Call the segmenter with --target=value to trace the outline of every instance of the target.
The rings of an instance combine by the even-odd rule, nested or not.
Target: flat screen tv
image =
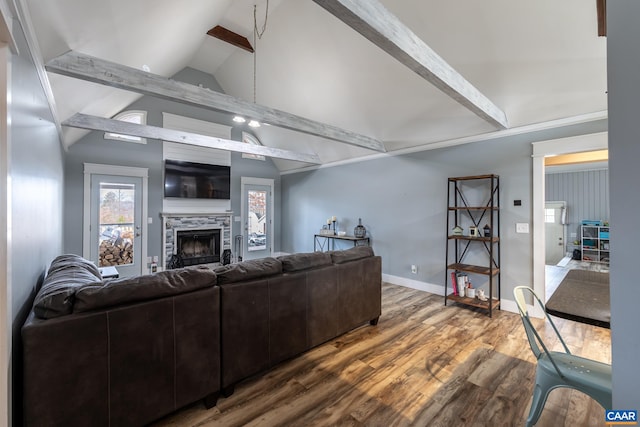
[[[230,199],[230,167],[221,165],[205,164],[183,161],[169,160],[165,160],[164,177],[164,196],[168,198],[225,199],[226,200]]]

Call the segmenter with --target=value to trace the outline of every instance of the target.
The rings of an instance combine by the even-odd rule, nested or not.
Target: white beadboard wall
[[[574,172],[554,173],[547,174],[545,180],[545,200],[550,201],[567,201],[568,227],[569,232],[579,232],[579,226],[582,220],[598,220],[609,221],[609,173],[607,169]]]

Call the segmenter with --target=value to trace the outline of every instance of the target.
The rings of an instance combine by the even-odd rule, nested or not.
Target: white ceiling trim
[[[573,125],[591,122],[608,118],[608,110],[598,112],[529,125],[502,130],[479,135],[465,137],[430,143],[399,150],[328,163],[316,166],[312,166],[281,172],[280,176],[321,169],[335,167],[350,164],[409,154],[436,149],[476,142],[480,142],[494,139],[547,130]],[[569,138],[586,138],[590,141],[591,137],[588,135]],[[537,143],[533,143],[535,153],[535,148]],[[602,133],[596,133],[595,135],[599,135]]]

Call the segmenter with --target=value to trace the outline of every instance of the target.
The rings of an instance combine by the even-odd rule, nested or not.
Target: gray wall
[[[12,101],[9,112],[11,119],[10,131],[11,219],[10,225],[12,237],[10,249],[11,265],[11,301],[13,336],[11,361],[12,365],[12,379],[10,392],[12,409],[10,416],[14,425],[21,425],[21,350],[20,329],[31,306],[36,286],[47,265],[62,251],[63,175],[63,163],[61,146],[45,96],[18,21],[14,21],[14,36],[21,54],[11,57]]]
[[[464,145],[397,156],[383,157],[379,159],[297,173],[282,175],[282,222],[288,226],[282,228],[282,251],[289,252],[313,250],[313,237],[332,214],[338,216],[338,226],[351,234],[360,216],[372,239],[372,243],[376,252],[383,256],[383,273],[429,283],[443,284],[444,279],[446,186],[448,177],[493,173],[501,176],[501,206],[503,282],[531,283],[531,234],[515,234],[515,222],[531,222],[532,160],[532,142],[541,141],[606,131],[607,120],[598,120],[593,122],[505,137]],[[418,275],[410,274],[411,264],[419,265]],[[522,199],[522,206],[513,206],[513,199]],[[512,258],[515,269],[522,272],[512,274],[510,266]],[[510,298],[510,293],[502,293]]]
[[[640,177],[638,162],[640,158],[640,138],[638,101],[640,97],[640,28],[640,2],[633,0],[607,1],[607,18],[609,130],[609,162],[611,193],[611,237],[613,242],[610,273],[611,289],[613,381],[613,402],[616,409],[640,409],[640,394],[637,390],[640,382],[640,370],[637,365],[640,352],[640,311],[637,306],[640,299],[640,287],[638,283],[638,243],[640,239],[637,220],[640,209],[640,193],[637,188]]]
[[[511,288],[517,284],[532,283],[531,234],[515,234],[515,222],[531,222],[531,179],[532,169],[530,140],[513,138],[510,142],[494,141],[392,157],[283,176],[283,222],[291,226],[282,229],[283,251],[290,252],[313,250],[313,236],[331,215],[338,216],[338,226],[352,234],[358,218],[362,217],[376,253],[383,257],[383,273],[429,284],[443,285],[445,279],[446,203],[447,177],[495,173],[501,177],[502,271],[503,295],[509,298]],[[418,265],[418,274],[409,272],[412,264]],[[522,206],[513,206],[513,199],[522,199]]]
[[[567,201],[567,241],[571,242],[580,238],[580,227],[582,220],[596,220],[609,221],[609,173],[607,169],[559,173],[550,173],[545,176],[545,197],[547,201]]]
[[[153,220],[148,230],[148,256],[157,256],[161,259],[161,217],[163,194],[162,167],[162,141],[148,140],[146,144],[139,144],[105,140],[103,132],[91,132],[69,148],[66,158],[65,187],[65,252],[82,254],[83,188],[83,166],[84,162],[148,168],[149,172],[149,202],[148,211]],[[236,127],[232,129],[231,138],[240,141],[243,128],[232,122],[231,115],[206,110],[152,97],[145,96],[123,110],[143,110],[148,112],[146,124],[162,127],[162,113],[165,112]],[[278,172],[271,160],[262,161],[243,159],[240,154],[234,153],[232,157],[231,170],[231,208],[236,216],[240,216],[240,176],[247,176],[274,179],[276,196],[274,200],[276,211],[274,222],[276,237],[273,250],[279,250],[279,228],[280,180]],[[176,80],[194,84],[200,84],[213,90],[222,92],[221,87],[211,75],[188,68],[172,77]],[[241,233],[239,223],[234,223],[234,234]]]
[[[446,190],[448,177],[493,173],[500,175],[501,221],[501,277],[503,298],[512,300],[512,287],[532,283],[532,234],[515,234],[515,223],[522,222],[531,224],[532,168],[532,142],[605,131],[608,123],[604,120],[586,124],[508,137],[465,145],[391,157],[298,173],[282,175],[282,222],[288,226],[282,228],[282,250],[286,252],[313,251],[313,237],[332,214],[338,216],[338,226],[351,234],[360,216],[370,235],[375,252],[383,257],[383,273],[398,277],[402,281],[417,281],[416,286],[423,288],[422,284],[445,285]],[[412,264],[418,265],[418,274],[412,274],[410,270]],[[522,200],[522,206],[513,206],[516,199]]]

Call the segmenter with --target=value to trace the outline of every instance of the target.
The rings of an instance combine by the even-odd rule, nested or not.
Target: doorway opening
[[[544,302],[551,296],[551,289],[547,287],[547,267],[545,213],[546,201],[554,201],[561,200],[566,202],[565,219],[565,233],[564,241],[567,252],[573,253],[574,246],[579,227],[579,223],[586,216],[590,216],[589,212],[582,212],[572,200],[585,200],[584,185],[567,186],[571,193],[571,197],[554,193],[556,183],[552,184],[550,174],[555,173],[576,173],[581,169],[592,169],[596,166],[594,160],[579,162],[570,162],[562,155],[581,155],[607,149],[607,132],[533,143],[533,259],[534,263],[533,274],[534,289]],[[555,279],[560,282],[563,277]],[[542,312],[535,315],[541,316]]]

